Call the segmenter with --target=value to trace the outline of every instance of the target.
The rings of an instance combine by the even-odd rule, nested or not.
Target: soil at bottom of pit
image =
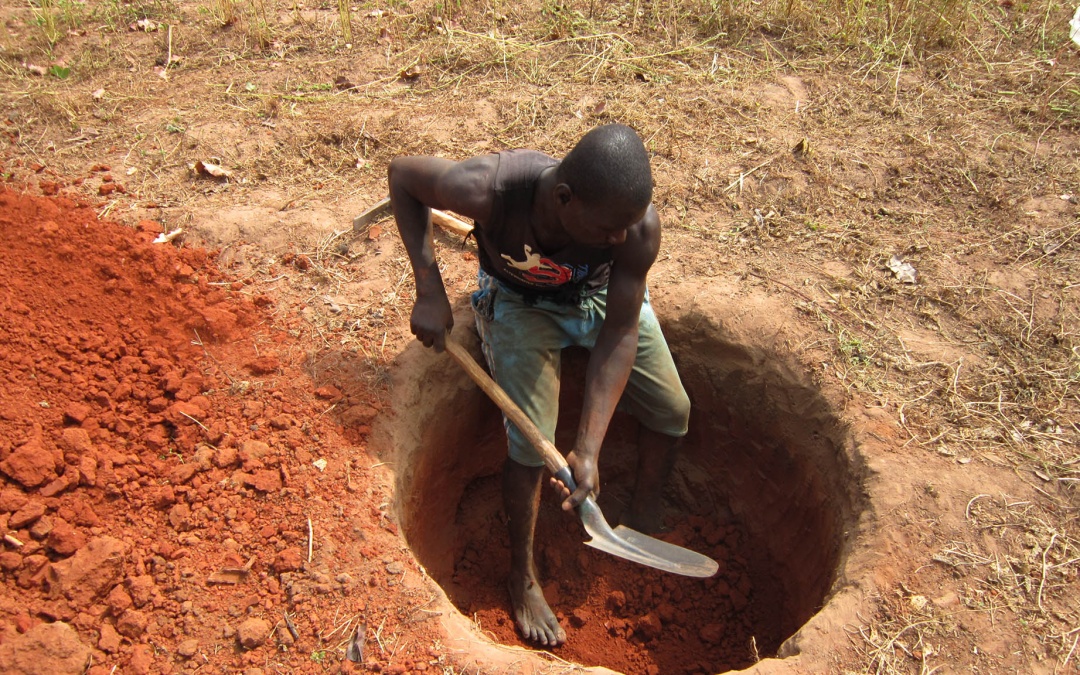
[[[761,657],[774,654],[784,636],[777,635],[780,588],[760,560],[748,560],[743,554],[749,541],[745,530],[733,521],[722,524],[700,516],[684,516],[661,538],[711,556],[721,565],[717,574],[709,579],[687,578],[634,564],[583,545],[588,538],[578,518],[561,511],[552,493],[546,490],[541,502],[536,533],[537,560],[546,598],[567,632],[567,643],[551,652],[564,659],[589,666],[600,665],[631,675],[711,673],[746,667],[755,662],[755,649]],[[488,475],[471,482],[459,507],[456,525],[462,536],[452,579],[442,585],[461,612],[475,620],[481,630],[500,643],[536,648],[521,640],[510,611],[505,582],[509,568],[509,552],[504,514],[496,505],[501,503],[501,477]]]

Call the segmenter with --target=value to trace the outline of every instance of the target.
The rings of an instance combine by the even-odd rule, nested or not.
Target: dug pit
[[[721,566],[716,577],[703,580],[676,576],[626,562],[582,545],[587,536],[576,518],[560,511],[553,490],[544,490],[537,530],[537,561],[548,601],[568,632],[568,643],[556,651],[558,658],[626,673],[712,673],[749,667],[759,659],[798,651],[787,640],[825,604],[835,589],[863,507],[863,468],[836,411],[793,360],[779,353],[780,339],[769,345],[740,342],[739,334],[767,334],[760,330],[739,330],[700,307],[660,315],[693,408],[691,428],[665,494],[670,531],[662,538],[713,557]],[[506,452],[499,412],[449,359],[416,346],[402,354],[395,392],[395,427],[387,440],[397,475],[396,514],[410,549],[457,610],[496,643],[525,646],[516,635],[504,585],[509,563],[499,477]],[[612,423],[601,457],[601,504],[610,522],[617,523],[634,481],[636,421],[618,414]],[[587,352],[565,351],[557,446],[566,448],[576,428]],[[474,333],[459,328],[455,335],[480,356]],[[457,325],[472,325],[463,315]]]

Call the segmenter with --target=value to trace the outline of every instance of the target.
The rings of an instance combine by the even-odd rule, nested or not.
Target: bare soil
[[[715,24],[697,4],[403,3],[354,6],[348,43],[335,5],[212,2],[58,4],[52,40],[40,5],[0,7],[0,100],[3,106],[0,297],[0,535],[0,670],[7,672],[562,672],[586,666],[625,672],[1064,673],[1080,671],[1078,500],[1080,422],[1078,54],[1064,36],[1071,7],[976,4],[959,37],[930,44],[814,40],[809,21]],[[649,287],[695,407],[691,433],[667,494],[670,538],[718,558],[724,572],[708,582],[676,579],[621,563],[582,546],[583,532],[545,493],[539,536],[546,594],[570,635],[565,649],[535,652],[516,637],[501,584],[507,563],[496,477],[502,454],[498,414],[446,359],[414,344],[407,329],[413,286],[392,220],[353,232],[350,219],[385,195],[385,165],[395,154],[426,153],[456,159],[512,146],[564,153],[588,127],[612,120],[634,124],[650,147],[665,238]],[[458,301],[458,337],[476,349],[465,302],[477,269],[472,246],[440,231],[435,240],[448,290]],[[634,422],[618,417],[603,455],[604,508],[615,520],[632,481]],[[568,368],[561,433],[572,430],[578,368]],[[889,265],[912,264],[916,283],[904,283]],[[362,663],[345,659],[350,642],[364,646]],[[168,244],[153,238],[183,228]]]

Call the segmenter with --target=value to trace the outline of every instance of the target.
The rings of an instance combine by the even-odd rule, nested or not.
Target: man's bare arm
[[[492,155],[459,162],[430,157],[398,157],[389,166],[389,186],[393,212],[414,273],[417,296],[411,318],[411,331],[426,346],[435,346],[437,351],[443,351],[446,332],[453,327],[453,317],[434,253],[430,208],[450,210],[470,218],[485,220],[490,215],[492,200],[490,187],[498,160]]]
[[[657,256],[660,240],[659,220],[654,208],[650,207],[641,223],[630,229],[626,242],[618,247],[608,287],[606,316],[588,363],[582,416],[573,450],[568,458],[578,482],[578,490],[564,502],[564,508],[574,508],[592,491],[598,492],[599,482],[597,467],[599,452],[613,413],[624,390],[636,358],[638,339],[638,320],[645,292],[647,273]]]

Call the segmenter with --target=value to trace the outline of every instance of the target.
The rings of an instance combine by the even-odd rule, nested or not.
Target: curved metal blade
[[[704,578],[713,576],[718,571],[718,564],[706,556],[660,540],[621,525],[614,529],[610,527],[594,500],[590,497],[577,508],[587,533],[593,538],[586,545],[619,557],[665,571],[686,576]]]

